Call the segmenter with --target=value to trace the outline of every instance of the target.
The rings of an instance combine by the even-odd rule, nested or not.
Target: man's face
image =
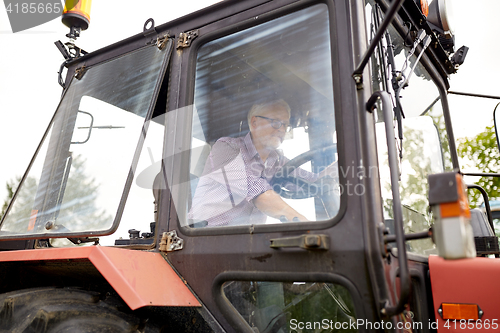
[[[251,127],[252,138],[257,148],[257,144],[263,148],[270,149],[277,149],[283,141],[286,133],[286,128],[289,123],[289,113],[282,107],[271,106],[259,115],[251,117]],[[270,119],[280,121],[286,125],[277,129],[272,127],[272,122]],[[265,117],[271,119],[260,118]]]

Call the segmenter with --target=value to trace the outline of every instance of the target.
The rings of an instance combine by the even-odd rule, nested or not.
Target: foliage
[[[495,130],[493,125],[486,127],[485,131],[472,138],[464,138],[458,140],[458,155],[464,160],[463,163],[466,168],[477,168],[479,172],[490,173],[494,173],[498,172],[498,164],[500,160],[500,154],[497,145]],[[500,199],[500,178],[496,177],[482,177],[475,183],[484,188],[487,193],[490,200],[496,200]],[[481,194],[477,191],[470,190],[469,197],[471,208],[478,207],[483,201]]]

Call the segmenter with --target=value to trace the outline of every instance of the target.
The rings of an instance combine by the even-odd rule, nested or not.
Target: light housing
[[[470,221],[470,211],[466,191],[466,187],[461,174],[453,172],[429,175],[428,179],[429,187],[429,203],[434,216],[433,239],[436,245],[438,251],[438,255],[446,259],[451,259],[472,258],[476,256],[476,252],[473,231]]]
[[[427,21],[433,31],[437,34],[438,38],[444,49],[450,53],[454,53],[454,43],[453,16],[451,8],[447,0],[434,0],[429,4],[428,9]]]

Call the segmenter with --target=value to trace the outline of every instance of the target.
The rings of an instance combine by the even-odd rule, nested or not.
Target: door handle
[[[297,247],[309,250],[329,250],[329,236],[321,234],[305,234],[300,236],[281,238],[271,239],[271,243],[270,247],[275,249],[289,247]]]

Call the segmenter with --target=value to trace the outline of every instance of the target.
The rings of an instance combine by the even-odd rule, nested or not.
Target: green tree
[[[500,154],[497,145],[495,130],[493,125],[486,127],[485,131],[472,138],[463,138],[458,140],[458,155],[463,159],[462,164],[467,168],[477,168],[479,172],[490,173],[495,173],[499,170],[498,165],[500,158]],[[500,199],[500,178],[496,177],[482,177],[475,183],[484,188],[487,193],[490,200],[496,200]],[[483,201],[481,194],[477,191],[470,190],[469,193],[469,198],[471,209],[479,206]]]
[[[27,177],[25,180],[16,197],[16,202],[12,207],[6,220],[17,221],[13,227],[12,231],[22,228],[19,230],[26,230],[27,221],[29,220],[34,201],[34,193],[36,193],[37,183],[33,177]],[[4,201],[2,216],[5,214],[9,204],[22,178],[18,177],[16,179],[12,179],[5,184],[8,191],[7,197]]]
[[[20,177],[17,177],[16,180],[12,179],[6,182],[7,197],[5,198],[0,215],[0,221],[5,213],[17,187],[21,179]]]
[[[60,205],[61,209],[56,211],[51,210],[57,223],[72,231],[99,230],[109,227],[112,221],[112,217],[97,204],[96,200],[99,189],[99,184],[86,171],[85,164],[85,160],[79,156],[73,158],[70,175],[64,187],[63,199]],[[28,176],[21,186],[11,209],[2,226],[4,231],[17,232],[26,232],[34,204],[37,192],[49,190],[46,188],[39,189],[38,180],[33,177]],[[6,185],[8,191],[8,195],[4,202],[2,215],[3,215],[11,200],[15,191],[15,187],[19,184],[20,178],[16,180],[9,180]],[[60,241],[56,241],[59,245]]]

